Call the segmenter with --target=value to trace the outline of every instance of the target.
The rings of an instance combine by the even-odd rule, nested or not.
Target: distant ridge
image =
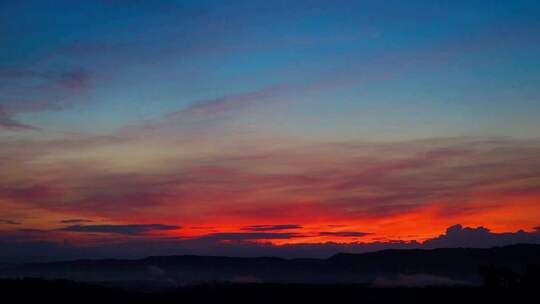
[[[0,272],[0,278],[13,278],[32,277],[54,279],[65,279],[84,282],[95,282],[107,284],[127,284],[131,282],[147,282],[152,284],[185,285],[213,282],[303,283],[356,283],[369,284],[393,278],[422,276],[450,284],[478,284],[482,281],[479,272],[480,266],[493,265],[510,269],[517,272],[523,272],[528,265],[540,263],[540,245],[530,244],[514,245],[484,249],[462,248],[420,249],[392,249],[375,252],[357,254],[339,253],[327,259],[288,259],[272,257],[255,257],[251,258],[235,257],[183,255],[173,256],[153,256],[136,260],[109,259],[97,260],[80,260],[45,263],[34,263],[4,267]]]

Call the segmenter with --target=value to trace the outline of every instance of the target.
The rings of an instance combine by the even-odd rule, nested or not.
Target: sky
[[[397,1],[172,1],[112,0],[78,1],[5,1],[0,2],[0,244],[17,248],[10,254],[40,257],[37,248],[49,248],[42,253],[59,256],[77,251],[125,254],[138,247],[152,248],[151,253],[240,253],[298,255],[315,251],[362,250],[392,246],[483,246],[520,241],[540,242],[540,5],[537,0]]]

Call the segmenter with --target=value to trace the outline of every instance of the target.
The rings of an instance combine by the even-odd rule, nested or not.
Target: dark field
[[[538,293],[537,289],[526,287],[509,287],[505,288],[485,287],[433,287],[411,288],[400,287],[390,288],[379,288],[357,285],[262,284],[210,284],[172,289],[167,291],[157,292],[146,292],[128,291],[121,289],[60,280],[49,281],[40,279],[10,279],[0,281],[0,291],[5,299],[13,299],[11,303],[33,301],[45,301],[53,303],[110,303],[116,301],[123,303],[216,303],[224,301],[234,303],[276,303],[293,301],[299,303],[321,301],[335,303],[538,303]]]

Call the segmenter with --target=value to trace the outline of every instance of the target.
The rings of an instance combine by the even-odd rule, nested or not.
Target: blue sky
[[[24,88],[35,82],[52,82],[55,74],[67,74],[79,71],[88,77],[88,87],[75,96],[60,93],[55,98],[72,99],[60,110],[13,111],[15,116],[26,122],[56,129],[73,128],[81,131],[103,133],[145,119],[153,119],[204,100],[245,93],[279,85],[302,87],[286,98],[299,100],[289,113],[276,113],[287,118],[284,124],[300,124],[297,129],[316,130],[321,120],[330,121],[333,137],[358,127],[358,120],[372,138],[388,136],[377,120],[406,132],[405,137],[466,135],[521,136],[537,131],[539,63],[539,5],[534,1],[318,1],[214,1],[157,1],[71,1],[48,3],[44,1],[7,2],[2,3],[3,45],[0,60],[3,69],[20,69],[52,75],[2,80],[13,83],[0,103],[26,102],[36,104],[43,94],[53,94],[37,84],[26,92]],[[260,116],[266,116],[265,127],[271,128],[273,110],[266,108]],[[434,129],[426,133],[425,126]]]

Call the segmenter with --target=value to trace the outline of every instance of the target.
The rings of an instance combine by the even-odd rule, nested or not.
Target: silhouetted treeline
[[[220,303],[224,302],[239,303],[274,303],[291,302],[301,303],[318,302],[322,301],[332,303],[467,303],[537,303],[537,291],[532,288],[516,288],[464,287],[382,288],[376,288],[352,284],[323,285],[311,284],[208,284],[172,289],[166,292],[154,293],[144,293],[82,283],[76,283],[64,280],[22,279],[0,280],[0,293],[6,303],[40,303],[45,301],[55,303],[208,303]]]
[[[524,273],[519,273],[505,266],[488,265],[480,267],[480,272],[484,279],[484,284],[489,287],[494,287],[498,288],[502,287],[517,288],[540,288],[540,266],[531,264],[527,266],[527,267]]]

